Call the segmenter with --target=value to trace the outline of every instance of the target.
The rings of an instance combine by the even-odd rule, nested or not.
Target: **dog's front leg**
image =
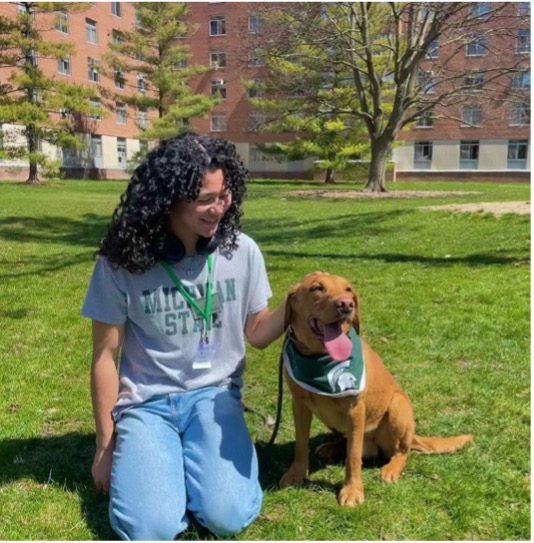
[[[363,445],[365,424],[365,405],[363,401],[358,401],[351,409],[349,417],[350,421],[347,439],[346,473],[344,485],[341,490],[338,497],[339,504],[343,506],[352,506],[363,503],[364,499],[363,486],[361,474]]]
[[[292,401],[292,406],[295,429],[295,451],[294,460],[289,470],[283,476],[280,481],[280,487],[293,486],[297,486],[302,484],[308,472],[309,462],[309,439],[312,415],[312,412],[305,406],[303,401],[293,398]]]

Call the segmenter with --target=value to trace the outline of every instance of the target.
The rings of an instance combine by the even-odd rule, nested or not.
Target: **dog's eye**
[[[310,289],[310,292],[314,292],[319,291],[321,292],[325,290],[323,286],[320,284],[314,284],[316,285],[312,285]]]
[[[348,292],[352,292],[352,288],[349,286],[347,287],[346,287],[345,291]]]

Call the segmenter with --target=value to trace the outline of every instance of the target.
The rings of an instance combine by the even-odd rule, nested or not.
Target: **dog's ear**
[[[357,294],[353,289],[352,296],[355,305],[353,321],[353,326],[359,336],[360,334],[360,312],[359,299]]]
[[[295,301],[296,294],[300,286],[300,282],[293,285],[289,290],[286,300],[285,311],[284,326],[284,330],[286,330],[290,324],[293,314],[293,305]]]

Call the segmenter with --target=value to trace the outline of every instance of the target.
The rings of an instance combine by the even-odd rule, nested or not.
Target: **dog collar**
[[[334,361],[328,354],[310,355],[303,355],[298,352],[290,335],[286,335],[282,349],[282,354],[285,368],[292,379],[304,389],[317,394],[335,397],[355,396],[362,392],[365,386],[365,369],[360,339],[355,330],[351,328],[348,335],[353,347],[351,355],[346,361],[340,362]]]

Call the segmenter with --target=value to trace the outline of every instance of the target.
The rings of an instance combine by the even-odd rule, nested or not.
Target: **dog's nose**
[[[336,302],[336,306],[339,312],[344,313],[349,313],[353,311],[355,306],[353,299],[349,298],[341,298]]]

